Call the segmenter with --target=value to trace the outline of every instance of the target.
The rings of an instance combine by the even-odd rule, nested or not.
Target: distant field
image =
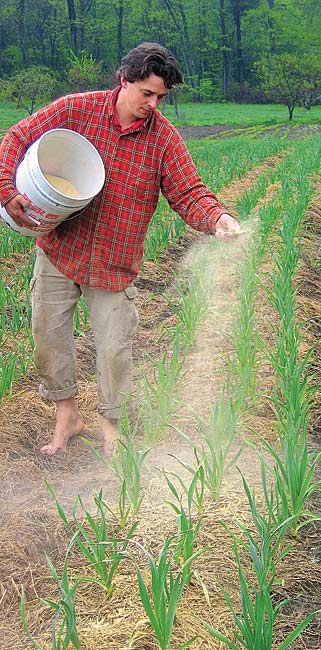
[[[288,122],[288,114],[287,107],[278,105],[236,104],[231,103],[223,104],[190,104],[179,104],[179,118],[176,118],[173,107],[166,105],[163,112],[176,126],[204,126],[216,124],[227,124],[233,126],[271,124],[280,124]],[[17,109],[14,104],[7,102],[0,102],[0,135],[4,135],[5,131],[12,125],[27,115],[26,111],[21,109]],[[300,107],[295,108],[292,124],[312,124],[321,122],[321,106],[316,106],[309,111]]]
[[[28,114],[26,110],[16,108],[15,104],[8,102],[0,102],[0,132],[6,131],[10,126],[27,116]]]
[[[288,110],[286,106],[281,105],[235,104],[231,103],[221,104],[211,103],[213,104],[183,104],[178,106],[179,118],[175,116],[174,107],[166,105],[164,112],[165,116],[176,126],[205,126],[215,124],[226,124],[234,126],[242,125],[279,124],[288,122]],[[321,122],[321,106],[317,106],[308,111],[301,107],[296,107],[294,111],[292,124],[312,124]]]

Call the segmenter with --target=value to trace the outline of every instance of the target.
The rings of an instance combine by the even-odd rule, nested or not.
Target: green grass
[[[288,110],[286,106],[269,104],[264,105],[224,103],[220,104],[215,103],[209,104],[190,104],[182,104],[178,106],[179,118],[176,117],[172,106],[166,105],[164,112],[165,116],[176,126],[190,125],[193,126],[203,126],[215,124],[227,124],[233,126],[238,126],[242,125],[247,126],[265,124],[275,124],[288,123]],[[292,124],[306,124],[319,123],[321,120],[321,106],[317,106],[308,111],[302,107],[296,107],[293,116]]]
[[[28,115],[27,111],[23,109],[16,108],[15,104],[10,102],[0,102],[0,136],[3,136],[5,132],[8,128]]]
[[[179,104],[179,118],[175,117],[174,107],[167,105],[163,108],[164,115],[176,126],[188,125],[193,126],[203,126],[215,124],[227,124],[233,126],[250,126],[268,124],[277,124],[288,123],[288,109],[285,105],[269,104],[264,105],[227,103],[195,104],[189,103],[187,104]],[[12,102],[0,102],[0,137],[13,124],[27,116],[26,110],[17,108]],[[316,124],[321,122],[321,106],[315,106],[309,111],[301,107],[295,107],[292,124]]]

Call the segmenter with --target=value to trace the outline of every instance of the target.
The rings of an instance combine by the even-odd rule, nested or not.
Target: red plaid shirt
[[[96,147],[105,164],[106,179],[103,189],[76,218],[64,222],[38,242],[56,268],[78,284],[115,291],[124,289],[133,281],[139,272],[143,256],[143,245],[149,223],[156,208],[160,190],[173,210],[177,211],[187,224],[197,230],[213,234],[215,223],[225,210],[214,195],[202,182],[189,153],[179,133],[156,109],[145,121],[139,121],[123,133],[113,118],[115,101],[120,88],[109,91],[96,91],[62,97],[11,128],[4,139],[0,150],[0,198],[3,206],[18,193],[14,185],[16,168],[27,148],[47,130],[57,128],[66,128],[74,130],[84,136]]]

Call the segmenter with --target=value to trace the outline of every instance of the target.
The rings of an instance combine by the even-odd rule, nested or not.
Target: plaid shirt
[[[77,217],[64,222],[37,242],[47,255],[54,266],[66,276],[79,284],[115,291],[124,289],[133,281],[139,272],[143,256],[143,245],[149,223],[156,208],[160,190],[166,198],[171,208],[177,212],[189,226],[199,231],[213,234],[215,223],[225,210],[214,195],[202,182],[189,153],[180,135],[172,125],[156,110],[144,121],[139,121],[123,133],[113,118],[115,103],[120,87],[113,90],[89,92],[62,97],[11,128],[4,139],[0,151],[0,198],[3,206],[18,193],[14,185],[15,171],[27,148],[47,130],[57,128],[66,128],[74,130],[87,138],[96,148],[104,161],[106,177],[103,189]]]

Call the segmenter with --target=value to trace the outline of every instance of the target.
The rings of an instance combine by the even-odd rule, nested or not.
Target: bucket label
[[[25,211],[27,217],[31,219],[36,225],[36,229],[40,224],[43,230],[51,230],[55,224],[58,225],[64,218],[55,214],[46,212],[41,208],[31,202],[28,196],[24,193],[24,197],[29,203],[29,204]],[[30,226],[30,228],[35,229],[34,227]]]
[[[53,224],[49,222],[38,221],[37,224],[31,224],[27,226],[23,226],[29,230],[37,232],[42,233],[42,234],[50,232],[55,229],[55,227],[59,225],[58,223],[54,224]],[[28,214],[26,215],[30,218]]]

